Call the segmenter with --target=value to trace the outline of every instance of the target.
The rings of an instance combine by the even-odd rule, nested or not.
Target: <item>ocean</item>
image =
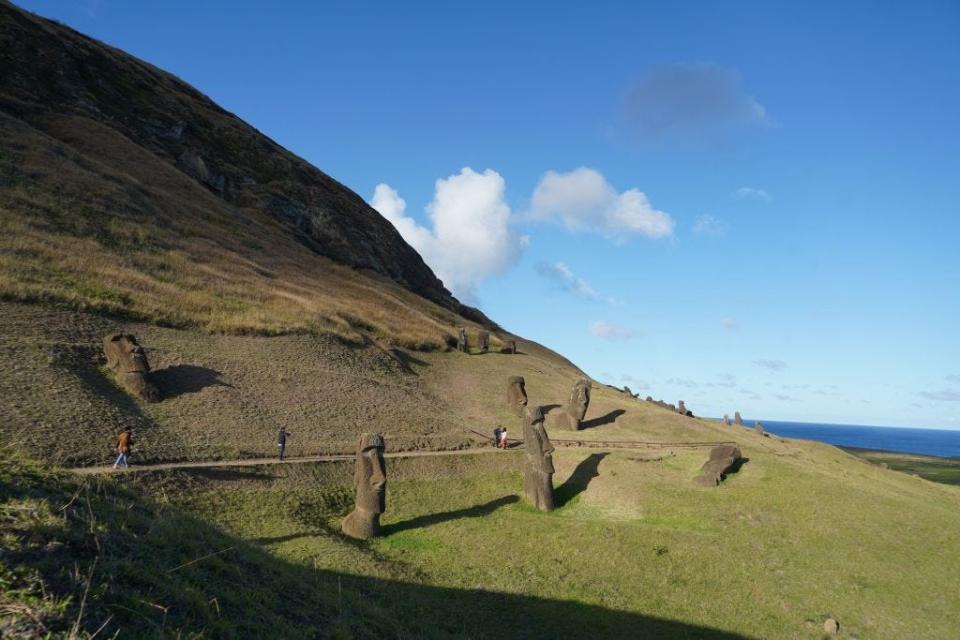
[[[765,429],[773,434],[785,437],[816,440],[835,445],[946,457],[960,457],[960,430],[951,430],[828,424],[770,421],[760,419]],[[754,420],[743,419],[745,426],[752,427]]]

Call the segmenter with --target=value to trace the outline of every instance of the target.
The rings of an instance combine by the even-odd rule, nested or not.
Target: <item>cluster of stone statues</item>
[[[122,388],[135,397],[148,402],[156,402],[160,400],[160,394],[156,387],[150,380],[150,367],[145,352],[133,335],[118,333],[106,336],[103,341],[103,345],[108,367],[113,373],[116,381]]]
[[[654,400],[653,397],[648,395],[645,399],[646,401],[657,405],[661,407],[688,417],[694,417],[693,412],[686,407],[684,400],[679,400],[677,405],[670,404],[662,400]]]
[[[740,426],[743,426],[743,421],[739,411],[735,412],[733,424]],[[722,421],[724,426],[731,426],[731,421],[728,414],[724,414]]]
[[[491,335],[488,330],[480,329],[477,333],[477,345],[481,353],[488,353],[490,349],[490,339]],[[469,353],[469,342],[466,329],[462,327],[458,329],[457,346],[458,350],[465,353]],[[500,353],[505,354],[517,354],[517,349],[516,341],[511,339],[502,339]]]

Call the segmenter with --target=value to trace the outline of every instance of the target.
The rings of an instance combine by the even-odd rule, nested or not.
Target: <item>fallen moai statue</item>
[[[564,408],[563,412],[556,417],[556,424],[559,427],[574,430],[581,430],[583,421],[589,406],[591,385],[590,381],[584,378],[576,382],[572,388],[567,404]]]
[[[739,448],[734,445],[719,445],[712,449],[708,461],[702,466],[700,475],[693,479],[695,484],[702,486],[715,487],[725,478],[727,473],[742,457]]]
[[[385,447],[383,435],[366,433],[360,436],[356,454],[355,481],[356,488],[355,509],[343,521],[341,527],[344,534],[356,539],[369,539],[380,534],[380,516],[385,510],[386,472],[383,454]]]
[[[507,405],[511,412],[521,417],[528,401],[527,395],[525,389],[525,379],[521,376],[513,376],[508,379],[507,394]]]
[[[110,334],[104,338],[103,345],[108,367],[113,371],[117,383],[133,396],[148,402],[157,402],[160,398],[158,390],[149,380],[150,367],[144,351],[132,334]]]
[[[489,350],[490,332],[486,330],[480,330],[478,334],[478,340],[481,353],[487,353]]]
[[[552,511],[555,506],[552,479],[554,472],[552,457],[554,448],[544,427],[544,415],[540,406],[534,406],[525,408],[523,421],[525,453],[524,488],[525,496],[534,507],[542,511]]]

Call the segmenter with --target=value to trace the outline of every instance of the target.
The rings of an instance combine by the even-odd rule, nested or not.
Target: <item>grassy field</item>
[[[904,473],[913,474],[931,481],[955,485],[960,485],[960,458],[949,458],[892,452],[843,447],[845,451],[878,465]]]
[[[761,446],[746,450],[749,460],[717,490],[699,488],[690,483],[706,453],[682,453],[655,462],[629,451],[559,450],[555,483],[561,508],[550,514],[535,512],[520,499],[519,453],[390,461],[385,536],[370,542],[354,542],[339,534],[339,521],[352,506],[350,463],[306,464],[126,474],[108,479],[72,479],[6,456],[0,481],[5,549],[0,611],[21,625],[40,624],[66,633],[77,618],[89,633],[105,623],[108,636],[121,627],[123,637],[266,635],[270,637],[616,637],[709,638],[819,638],[824,615],[840,619],[844,638],[949,638],[960,625],[960,597],[951,586],[960,567],[960,491],[864,463],[830,447],[805,443],[767,455]],[[82,616],[79,608],[92,566],[93,577]]]

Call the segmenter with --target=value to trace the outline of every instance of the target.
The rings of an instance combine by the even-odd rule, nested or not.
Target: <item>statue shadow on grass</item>
[[[507,495],[484,504],[462,509],[425,515],[400,522],[384,525],[382,526],[382,535],[387,536],[407,530],[421,528],[454,520],[487,516],[502,507],[519,501],[519,497],[515,495]]]
[[[616,409],[602,416],[581,422],[580,430],[592,428],[614,423],[618,418],[627,412],[623,409]]]
[[[230,384],[224,382],[220,379],[221,373],[215,370],[197,365],[183,364],[175,365],[152,371],[149,378],[157,387],[160,392],[162,399],[170,399],[184,394],[198,392],[205,388],[212,386],[221,386],[233,388]]]
[[[610,454],[604,452],[591,454],[577,465],[573,472],[564,483],[554,490],[555,505],[559,508],[564,506],[585,490],[592,479],[599,476],[598,468],[601,461]]]

